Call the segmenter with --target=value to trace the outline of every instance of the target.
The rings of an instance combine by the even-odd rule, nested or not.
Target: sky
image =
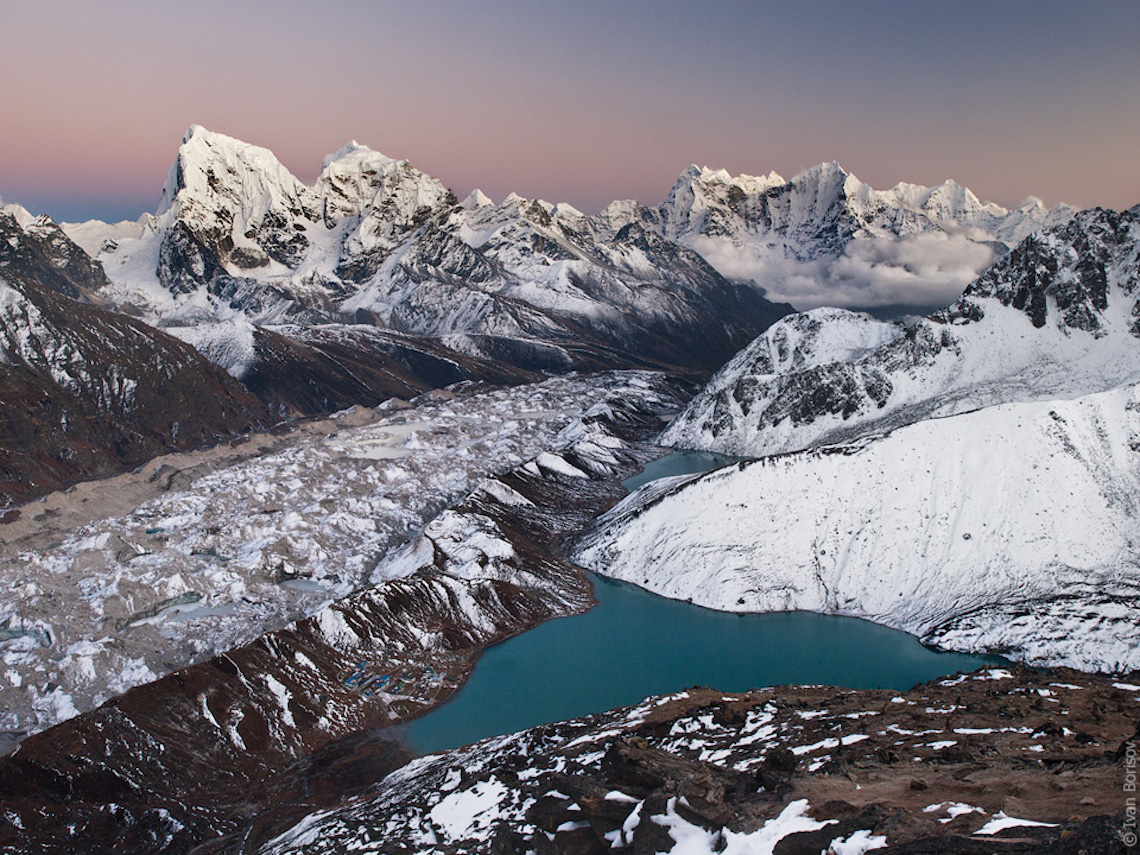
[[[64,220],[133,218],[154,208],[185,129],[193,123],[270,149],[303,181],[314,181],[323,157],[352,139],[431,173],[462,196],[477,186],[497,201],[512,191],[594,212],[613,199],[663,200],[680,172],[691,163],[743,173],[792,175],[819,162],[834,160],[877,189],[903,181],[931,185],[952,177],[985,198],[1010,207],[1031,194],[1053,203],[1124,208],[1140,203],[1140,6],[1135,0],[1064,2],[1045,0],[718,2],[483,0],[479,2],[396,2],[387,0],[134,2],[73,0],[0,0],[0,198]]]

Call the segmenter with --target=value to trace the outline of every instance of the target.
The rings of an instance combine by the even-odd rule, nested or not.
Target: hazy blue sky
[[[929,185],[950,177],[1005,205],[1034,193],[1049,202],[1128,207],[1140,200],[1140,2],[874,2],[515,2],[257,2],[113,2],[1,0],[0,196],[63,219],[133,217],[153,208],[185,127],[195,123],[272,149],[301,179],[314,180],[323,156],[352,139],[413,163],[463,194],[477,186],[497,200],[512,190],[593,210],[617,197],[660,202],[681,170],[693,162],[738,172],[790,174],[832,158],[877,188],[905,180]]]

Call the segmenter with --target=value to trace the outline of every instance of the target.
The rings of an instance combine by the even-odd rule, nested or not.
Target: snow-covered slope
[[[863,617],[919,635],[927,641],[962,650],[999,652],[1034,663],[1107,670],[1140,668],[1140,505],[1140,387],[1129,386],[1069,401],[1010,404],[908,426],[883,437],[734,465],[700,477],[653,482],[608,513],[574,551],[576,561],[605,575],[636,583],[663,595],[729,611],[809,610]]]
[[[728,364],[665,432],[665,443],[748,456],[779,453],[863,436],[920,420],[1004,402],[1074,397],[1140,379],[1140,216],[1097,209],[1080,213],[1069,223],[1026,239],[970,285],[963,297],[946,311],[907,324],[878,322],[840,310],[821,310],[785,318],[771,327]]]
[[[68,227],[73,238],[102,263],[113,283],[103,295],[115,305],[138,307],[155,323],[186,325],[229,319],[239,312],[255,323],[334,321],[374,323],[400,331],[434,336],[468,334],[591,346],[599,353],[617,347],[628,357],[711,368],[786,310],[764,300],[754,288],[728,283],[696,253],[635,223],[588,217],[570,207],[510,196],[497,206],[477,192],[461,204],[438,180],[353,142],[327,158],[318,181],[310,188],[296,179],[268,151],[195,126],[188,131],[166,183],[158,213],[133,224],[86,223]]]
[[[876,191],[833,162],[818,165],[786,180],[775,173],[758,177],[693,166],[683,172],[658,212],[664,235],[698,251],[729,279],[756,282],[774,299],[790,302],[801,308],[829,305],[864,308],[887,305],[934,306],[947,304],[995,257],[1036,230],[1066,222],[1076,211],[1065,204],[1048,210],[1034,197],[1012,211],[980,199],[968,189],[950,180],[934,188],[902,183],[887,191]]]

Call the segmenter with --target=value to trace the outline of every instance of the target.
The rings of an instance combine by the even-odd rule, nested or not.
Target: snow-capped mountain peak
[[[351,140],[335,152],[325,156],[322,162],[322,171],[326,170],[330,165],[342,160],[357,156],[362,154],[365,156],[375,156],[385,161],[392,160],[360,143],[355,140]]]
[[[291,202],[311,194],[311,190],[290,173],[271,151],[206,129],[199,125],[192,125],[186,132],[174,163],[164,185],[157,214],[161,215],[176,205],[183,207],[190,203],[197,203],[206,215],[223,204],[226,197],[238,196],[240,201],[265,210],[276,204]]]
[[[466,210],[485,207],[494,205],[493,200],[482,192],[480,189],[476,188],[460,203],[460,207]]]
[[[407,225],[425,209],[432,211],[454,203],[450,192],[442,183],[411,166],[407,160],[395,160],[353,141],[325,159],[315,190],[322,196],[324,220],[327,227],[333,228],[338,219],[355,216],[370,208],[379,212],[386,218]]]

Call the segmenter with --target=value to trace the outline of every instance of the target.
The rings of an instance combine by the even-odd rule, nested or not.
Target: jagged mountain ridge
[[[630,222],[611,229],[608,219],[587,217],[569,207],[511,196],[497,206],[475,193],[461,205],[441,183],[408,165],[352,143],[327,159],[315,186],[302,185],[267,151],[195,126],[188,131],[166,184],[158,214],[135,224],[82,224],[69,227],[72,236],[102,262],[113,284],[105,294],[114,305],[140,307],[157,323],[180,325],[227,319],[240,312],[256,323],[365,322],[407,333],[436,336],[457,334],[546,342],[565,347],[571,363],[574,349],[589,346],[599,355],[618,350],[625,364],[655,362],[709,371],[788,308],[771,305],[753,289],[728,283],[696,253]]]
[[[970,190],[951,179],[933,188],[903,182],[886,191],[877,191],[834,162],[817,165],[787,180],[773,172],[766,176],[731,176],[727,171],[691,166],[683,172],[659,210],[665,236],[682,241],[697,235],[737,238],[747,235],[780,243],[787,254],[805,261],[839,251],[846,242],[859,238],[906,235],[934,229],[979,230],[987,239],[1012,247],[1034,230],[1066,222],[1076,211],[1065,204],[1047,210],[1039,199],[1031,197],[1013,211],[980,199]]]
[[[783,310],[757,299],[757,285],[794,302],[846,305],[863,298],[871,305],[886,299],[870,281],[884,272],[904,282],[889,293],[896,303],[931,304],[931,282],[953,297],[987,263],[1026,234],[1072,216],[1067,205],[1047,210],[1035,199],[1013,211],[986,202],[952,181],[934,188],[903,184],[876,192],[834,163],[817,165],[787,181],[774,173],[760,178],[692,167],[683,172],[666,200],[657,209],[620,201],[591,217],[568,206],[511,195],[497,205],[475,190],[462,204],[437,179],[353,142],[326,158],[318,180],[310,187],[292,176],[269,151],[193,126],[188,132],[168,177],[157,215],[135,224],[68,226],[72,235],[106,266],[114,285],[105,292],[116,306],[139,307],[160,323],[186,325],[244,314],[257,323],[364,322],[431,337],[458,334],[591,347],[595,354],[622,351],[628,364],[689,365],[712,371]],[[813,283],[806,293],[785,289],[790,281]]]
[[[867,308],[902,305],[934,307],[947,304],[987,265],[1033,231],[1067,222],[1076,211],[1065,204],[1049,209],[1032,197],[1013,211],[979,199],[972,191],[950,180],[934,188],[902,183],[886,191],[876,191],[834,162],[817,165],[787,180],[774,173],[758,177],[692,166],[681,175],[663,205],[647,214],[667,237],[699,252],[728,279],[756,282],[775,299],[786,300],[803,309],[821,305]]]
[[[270,422],[264,407],[237,382],[184,343],[144,323],[86,302],[103,283],[102,271],[47,218],[29,218],[14,210],[0,212],[0,401],[5,418],[0,423],[0,507],[7,507],[72,483],[132,467],[164,452],[202,446]]]
[[[951,308],[908,324],[879,322],[842,310],[819,310],[786,318],[769,328],[716,375],[665,432],[665,443],[749,456],[778,453],[857,438],[925,419],[1011,401],[1069,398],[1140,380],[1140,216],[1096,209],[1079,213],[1070,223],[1030,236],[978,278]]]

